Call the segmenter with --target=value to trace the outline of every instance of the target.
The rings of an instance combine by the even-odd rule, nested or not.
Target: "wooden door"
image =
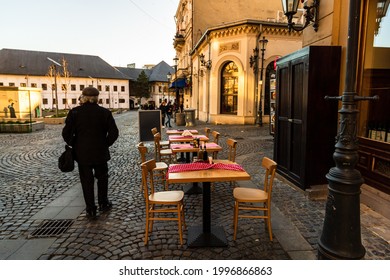
[[[307,99],[306,95],[307,87],[305,82],[307,79],[307,71],[305,61],[305,57],[301,57],[295,59],[284,65],[280,65],[278,69],[279,73],[278,80],[277,112],[277,120],[276,153],[275,157],[278,163],[279,171],[291,178],[296,184],[301,185],[302,178],[304,178],[305,166],[305,151],[306,139],[303,134],[305,130],[303,126]]]

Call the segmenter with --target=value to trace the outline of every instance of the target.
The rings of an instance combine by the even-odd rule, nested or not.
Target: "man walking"
[[[91,217],[96,217],[97,208],[95,204],[94,187],[94,178],[97,179],[99,210],[103,212],[112,209],[112,204],[108,199],[108,165],[107,163],[110,159],[109,147],[118,139],[119,132],[112,114],[109,110],[98,105],[98,99],[99,91],[93,87],[85,87],[79,99],[81,105],[76,107],[69,111],[62,133],[63,138],[67,144],[73,147],[75,160],[78,163],[79,175],[83,191],[87,214]]]

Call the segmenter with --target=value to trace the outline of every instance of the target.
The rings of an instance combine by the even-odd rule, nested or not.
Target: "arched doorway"
[[[220,108],[220,114],[237,114],[238,102],[238,81],[239,73],[237,65],[232,61],[228,61],[222,68],[221,73],[221,77]]]

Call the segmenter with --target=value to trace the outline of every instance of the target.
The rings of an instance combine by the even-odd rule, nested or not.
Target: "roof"
[[[151,69],[134,68],[126,67],[115,67],[130,79],[135,81],[138,77],[143,70],[148,77],[150,82],[168,82],[168,80],[167,75],[169,71],[171,74],[174,73],[174,68],[168,65],[165,61],[161,61],[160,63],[155,66]]]
[[[46,76],[48,72],[49,67],[54,64],[49,58],[61,64],[63,58],[67,61],[69,70],[72,77],[88,77],[114,79],[129,79],[117,69],[106,62],[98,56],[75,54],[48,52],[9,49],[0,49],[0,74],[19,75],[42,76]]]

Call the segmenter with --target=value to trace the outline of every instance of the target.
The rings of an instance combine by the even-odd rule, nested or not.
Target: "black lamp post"
[[[366,253],[361,241],[360,216],[360,188],[363,181],[362,177],[359,171],[355,169],[358,160],[357,131],[357,101],[367,99],[377,99],[377,96],[371,97],[359,97],[356,92],[356,78],[359,41],[360,11],[360,0],[351,0],[349,8],[348,39],[347,44],[345,90],[341,96],[331,97],[325,97],[329,99],[341,100],[342,106],[340,110],[339,129],[336,139],[335,151],[333,155],[336,166],[330,169],[326,177],[329,183],[328,188],[329,191],[326,206],[325,216],[322,234],[319,241],[318,254],[318,259],[362,259]]]
[[[177,72],[178,60],[179,60],[177,56],[175,56],[174,61],[174,65],[175,75],[174,84],[175,94],[176,102],[179,106],[180,105],[179,94],[177,88]]]
[[[257,107],[259,103],[258,100],[259,96],[258,98],[258,64],[259,50],[257,46],[254,50],[253,48],[253,55],[250,56],[250,61],[249,59],[250,66],[253,70],[254,74],[254,89],[255,103],[257,114],[256,122],[259,123],[260,121],[259,115],[259,111]]]
[[[261,85],[259,101],[258,116],[259,114],[259,125],[261,126],[263,125],[262,118],[262,97],[263,81],[264,59],[264,55],[268,41],[264,36],[263,39],[260,39],[259,42],[261,45],[261,50],[260,48],[261,54],[261,62],[260,77]]]

